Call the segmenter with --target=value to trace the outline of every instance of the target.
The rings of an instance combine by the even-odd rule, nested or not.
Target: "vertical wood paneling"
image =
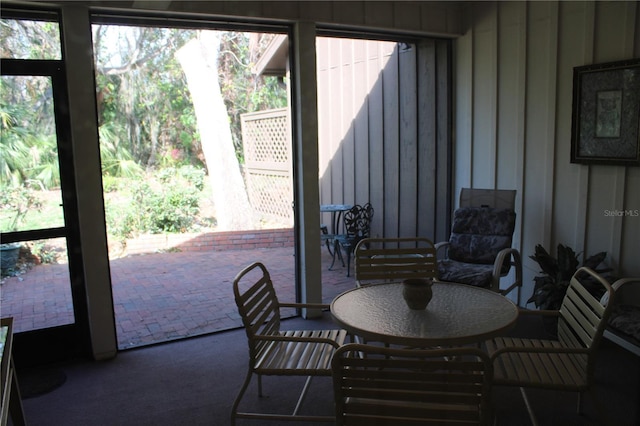
[[[348,23],[354,25],[360,25],[364,24],[365,9],[364,8],[365,1],[351,1],[347,2],[337,1],[332,1],[332,22],[341,23]]]
[[[371,231],[372,236],[381,237],[383,233],[383,224],[380,218],[385,217],[384,199],[385,189],[384,174],[379,172],[384,169],[383,152],[384,117],[383,113],[384,109],[383,82],[384,77],[381,71],[386,58],[383,46],[377,43],[369,43],[367,50],[367,79],[371,88],[368,95],[369,113],[369,165],[370,169],[369,176],[370,185],[369,190],[369,198],[375,210],[374,218]]]
[[[343,178],[342,174],[343,168],[342,139],[344,135],[344,130],[342,126],[342,96],[340,96],[340,91],[342,87],[342,74],[340,66],[340,49],[339,40],[329,39],[329,46],[328,50],[329,62],[329,77],[331,90],[330,95],[331,102],[326,113],[330,115],[330,120],[331,138],[329,142],[333,154],[331,160],[331,178],[330,182],[331,186],[332,203],[352,202],[344,199],[343,186]]]
[[[586,245],[587,225],[587,215],[578,213],[588,211],[589,191],[589,183],[591,167],[587,166],[578,166],[578,182],[576,186],[578,191],[578,195],[575,227],[576,233],[574,243],[574,247],[578,247],[583,251],[587,249]],[[582,43],[583,57],[583,61],[577,65],[593,63],[593,58],[595,31],[594,29],[595,23],[595,2],[585,4],[583,21],[584,27],[583,34],[584,40]]]
[[[451,63],[451,46],[449,40],[438,40],[436,44],[437,48],[436,58],[436,85],[437,89],[436,112],[436,152],[437,156],[433,165],[436,177],[433,183],[435,197],[433,202],[435,207],[419,213],[426,218],[434,211],[435,215],[432,222],[434,227],[433,234],[427,231],[423,235],[433,235],[433,241],[444,241],[448,239],[451,220],[452,192],[452,174],[451,166],[453,157],[452,153],[453,149],[451,145],[453,125],[452,120],[452,77],[450,69]]]
[[[416,235],[440,241],[435,235],[436,189],[438,182],[435,171],[437,158],[436,142],[437,126],[436,104],[438,97],[432,94],[438,93],[436,79],[436,41],[430,40],[416,45],[419,52],[417,56],[418,106],[418,113],[421,118],[418,123],[418,161],[417,168],[418,174],[417,209],[418,213]],[[449,210],[444,210],[444,215],[450,215]]]
[[[411,1],[407,2],[401,2],[397,1],[393,3],[394,5],[394,25],[402,25],[407,30],[421,30],[421,16],[420,3]]]
[[[324,1],[305,1],[303,5],[299,5],[298,9],[299,11],[299,16],[300,20],[304,21],[308,21],[323,22],[330,21],[331,17],[331,3]]]
[[[640,217],[634,216],[635,212],[640,211],[640,173],[640,167],[628,167],[626,175],[624,208],[630,212],[630,215],[625,218],[622,225],[622,241],[620,259],[620,264],[626,276],[640,276],[640,263],[638,260],[640,233]],[[626,28],[629,38],[633,40],[631,49],[633,57],[640,57],[640,8],[635,1],[633,4],[635,10],[630,10],[626,13],[632,17],[631,22]]]
[[[263,15],[270,16],[276,14],[280,14],[285,19],[294,19],[300,16],[301,9],[305,8],[299,4],[288,4],[291,2],[283,1],[269,1],[267,2],[260,2],[262,9],[261,14]]]
[[[454,152],[455,156],[453,160],[455,177],[454,182],[454,200],[462,187],[471,187],[473,129],[474,113],[473,106],[474,44],[473,13],[469,7],[464,14],[465,27],[469,28],[468,32],[455,41],[456,51],[454,70],[455,75],[456,107],[455,119],[456,125],[456,135]]]
[[[323,129],[322,135],[332,140],[319,142],[321,155],[320,164],[331,162],[332,166],[321,178],[322,203],[372,203],[375,213],[371,231],[372,236],[425,236],[434,240],[436,208],[440,209],[446,217],[442,223],[449,224],[450,144],[450,89],[448,80],[450,61],[450,42],[429,40],[419,45],[333,38],[321,38],[318,44],[328,59],[318,60],[319,74],[326,74],[328,78],[320,76],[318,81],[330,85],[319,87],[320,122],[331,129]],[[336,197],[337,181],[344,187],[341,200]],[[445,187],[438,187],[437,170]],[[439,231],[443,235],[449,231],[443,228]],[[443,200],[441,206],[435,200]],[[330,218],[324,217],[323,224]],[[332,191],[326,189],[330,184]],[[329,192],[333,197],[325,196]]]
[[[385,186],[385,198],[384,207],[385,215],[383,219],[383,235],[398,235],[399,199],[399,191],[393,189],[399,187],[399,118],[399,101],[398,96],[399,92],[398,75],[398,52],[396,46],[385,69],[383,82],[384,112],[384,164],[383,171]]]
[[[557,57],[557,38],[558,4],[550,2],[533,2],[528,4],[527,22],[527,38],[528,48],[525,109],[525,160],[524,181],[521,196],[523,200],[522,207],[522,227],[521,246],[523,262],[528,269],[525,281],[526,288],[524,294],[530,294],[531,281],[533,274],[537,273],[539,266],[529,259],[528,255],[532,254],[536,244],[541,244],[548,250],[552,250],[551,226],[553,214],[553,191],[555,120],[556,113],[555,105]]]
[[[331,160],[332,154],[330,142],[332,135],[331,118],[329,114],[318,113],[318,129],[319,137],[318,141],[319,155],[319,177],[324,184],[320,186],[320,204],[328,204],[332,203],[332,197],[330,180],[331,178]],[[318,77],[318,87],[330,87],[329,70],[328,40],[325,38],[318,38],[316,47],[317,51]],[[331,96],[323,96],[319,93],[318,100],[318,112],[327,111],[331,101]],[[328,224],[331,219],[330,214],[325,214],[321,219],[321,223]]]
[[[355,191],[355,179],[354,172],[356,168],[356,162],[354,142],[354,95],[353,90],[354,86],[353,63],[354,40],[346,39],[337,39],[334,41],[340,44],[340,64],[341,84],[339,93],[346,94],[348,96],[339,96],[342,105],[341,118],[341,125],[343,137],[341,144],[343,160],[342,164],[343,186],[343,199],[347,200],[351,203],[361,203]]]
[[[518,189],[522,180],[522,161],[524,106],[524,81],[526,58],[526,50],[523,41],[523,34],[526,30],[523,10],[527,4],[523,2],[517,3],[506,2],[499,3],[498,26],[499,40],[498,49],[497,110],[496,147],[497,151],[496,172],[496,188],[507,189]],[[521,210],[517,209],[519,220]],[[500,70],[511,70],[507,73]]]
[[[585,33],[590,32],[590,19],[586,18],[588,2],[561,2],[559,20],[557,80],[557,88],[556,101],[558,118],[565,118],[556,120],[555,151],[556,164],[554,179],[554,211],[552,233],[554,247],[559,243],[571,245],[578,252],[583,250],[587,189],[584,177],[580,175],[582,166],[570,163],[570,151],[572,100],[573,68],[584,63],[585,48],[588,52],[591,43],[585,43]]]
[[[495,126],[496,171],[495,176],[495,187],[503,189],[516,189],[517,200],[522,200],[523,179],[524,125],[525,82],[526,66],[526,45],[525,41],[526,27],[525,2],[498,2],[496,48],[498,52],[496,67],[497,71],[496,82],[497,98]],[[521,234],[523,217],[522,202],[518,201],[515,207],[516,215],[516,229],[513,237],[512,246],[523,252]],[[515,271],[512,270],[508,279],[515,279]],[[502,70],[509,70],[508,74]]]
[[[284,20],[323,23],[336,23],[354,27],[366,26],[373,29],[405,32],[409,30],[429,34],[454,37],[461,33],[459,16],[461,7],[460,2],[444,1],[344,1],[340,0],[330,1],[243,1],[179,1],[163,2],[168,4],[162,11],[226,17],[234,16],[240,20],[247,17],[271,20]],[[142,2],[120,2],[119,7],[128,7],[125,3],[131,4],[130,9],[145,10],[157,10],[154,0]],[[97,7],[102,3],[110,5],[111,1],[95,2]]]
[[[356,202],[360,204],[370,202],[369,181],[369,112],[368,108],[367,95],[370,85],[367,79],[368,74],[367,69],[368,64],[367,59],[367,49],[370,44],[378,44],[375,42],[364,40],[353,40],[353,78],[354,98],[352,109],[355,114],[354,129],[355,180],[354,184],[356,189]]]
[[[468,183],[480,188],[495,173],[498,187],[513,181],[521,195],[522,221],[520,238],[522,255],[526,265],[524,295],[530,294],[533,278],[539,268],[527,259],[539,242],[552,251],[559,242],[590,255],[601,250],[608,251],[611,264],[621,276],[640,273],[637,255],[640,250],[640,218],[628,216],[640,208],[640,168],[632,167],[579,165],[570,163],[573,68],[581,65],[619,60],[640,56],[640,14],[637,2],[499,2],[465,6],[463,26],[467,32],[456,40],[456,119],[455,190]],[[497,160],[493,166],[487,157],[491,151],[491,117],[496,116],[495,132]],[[605,210],[623,211],[622,216],[605,215]],[[490,40],[497,33],[497,47]],[[497,83],[497,99],[492,86]],[[467,171],[469,164],[472,169],[470,178]]]
[[[417,131],[417,95],[416,86],[417,82],[416,73],[416,45],[400,44],[398,56],[399,62],[399,103],[400,110],[399,157],[399,237],[416,236],[417,212],[417,178],[418,174],[417,165],[418,148]]]
[[[366,2],[364,6],[365,7],[364,18],[365,24],[373,26],[380,26],[384,27],[393,25],[394,20],[394,7],[392,3],[388,2]]]
[[[615,166],[591,166],[588,210],[593,213],[587,217],[587,231],[585,249],[587,254],[607,250],[610,262],[617,262],[620,258],[622,239],[622,223],[626,219],[622,216],[614,216],[605,215],[605,210],[612,210],[623,211],[626,174],[626,168]],[[620,23],[620,16],[626,16],[628,10],[627,5],[623,2],[608,2],[595,4],[595,34],[599,35],[594,41],[594,63],[607,62],[630,58],[632,54],[632,46],[627,42],[629,35],[629,29],[634,30]],[[623,23],[628,24],[629,20],[625,18]]]
[[[495,138],[496,122],[496,57],[497,11],[496,4],[492,2],[481,2],[472,4],[474,15],[480,17],[474,22],[473,89],[473,134],[471,183],[473,187],[484,188],[494,188],[496,171],[496,142]]]
[[[423,2],[421,5],[421,21],[422,29],[426,31],[439,32],[445,33],[447,28],[456,21],[458,21],[454,26],[459,26],[459,13],[450,13],[451,9],[446,7],[442,7],[442,4],[437,5],[434,3],[429,4]]]

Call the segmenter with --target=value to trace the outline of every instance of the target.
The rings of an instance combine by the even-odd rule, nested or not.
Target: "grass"
[[[35,194],[41,204],[41,208],[37,209],[33,208],[28,211],[17,226],[17,231],[22,231],[35,229],[52,228],[64,226],[64,219],[63,215],[61,189],[48,191],[36,191]],[[0,212],[0,229],[4,232],[12,231],[10,228],[15,216],[15,212],[7,209],[4,206]]]

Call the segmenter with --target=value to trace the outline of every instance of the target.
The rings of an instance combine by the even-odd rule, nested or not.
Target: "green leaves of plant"
[[[580,265],[579,256],[573,249],[560,243],[557,247],[556,257],[551,256],[542,245],[536,245],[534,254],[529,257],[537,263],[541,269],[543,275],[534,277],[535,284],[533,294],[527,301],[527,304],[533,302],[537,308],[555,310],[559,309],[571,279]],[[603,272],[610,271],[612,268],[607,268],[598,270],[597,268],[604,260],[606,256],[606,252],[600,252],[584,260],[582,265],[590,268],[598,272]]]

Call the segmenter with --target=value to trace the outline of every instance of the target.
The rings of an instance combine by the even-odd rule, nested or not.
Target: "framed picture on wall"
[[[640,166],[640,58],[630,60],[575,67],[573,77],[573,102],[571,156],[571,163],[606,164],[633,166]]]

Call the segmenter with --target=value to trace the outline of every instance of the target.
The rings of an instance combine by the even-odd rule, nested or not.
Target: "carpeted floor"
[[[26,399],[39,396],[51,392],[61,386],[66,382],[66,373],[60,368],[56,366],[46,366],[44,367],[26,368],[19,371],[19,386],[22,399]]]
[[[99,426],[228,425],[230,408],[245,375],[247,364],[246,338],[243,330],[234,330],[186,340],[121,352],[114,360],[103,362],[84,362],[55,366],[66,374],[66,382],[50,392],[24,400],[26,420],[30,426],[57,426],[84,425]],[[575,414],[576,394],[572,393],[528,390],[528,394],[540,425],[596,425],[635,426],[639,424],[640,388],[640,363],[637,357],[606,340],[602,346],[596,369],[596,394],[605,411],[606,422],[597,422],[592,401],[587,397],[585,401],[585,416]],[[266,377],[263,382],[267,398],[258,399],[255,379],[244,399],[243,409],[271,409],[283,412],[293,408],[297,394],[303,384],[302,378]],[[518,390],[495,387],[493,395],[499,425],[529,425],[528,415]],[[303,409],[305,413],[330,414],[334,408],[330,378],[315,378]],[[306,321],[298,318],[284,321],[283,328],[323,328],[334,327],[329,313],[320,320]],[[533,324],[524,323],[511,332],[516,335],[530,334],[536,329]],[[238,421],[240,425],[279,424],[275,422]]]

